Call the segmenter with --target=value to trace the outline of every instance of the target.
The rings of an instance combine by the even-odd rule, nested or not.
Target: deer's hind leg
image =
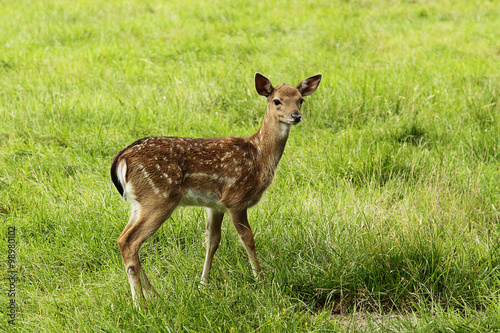
[[[144,304],[149,299],[155,296],[154,290],[143,269],[139,257],[139,250],[141,246],[149,237],[155,233],[165,220],[169,218],[178,204],[179,200],[159,201],[153,201],[146,204],[141,204],[137,203],[138,206],[134,207],[129,222],[118,239],[118,244],[124,261],[125,269],[127,273],[134,304],[138,305],[138,298],[141,298]]]

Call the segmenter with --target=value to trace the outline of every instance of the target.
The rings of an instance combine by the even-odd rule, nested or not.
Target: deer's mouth
[[[301,122],[301,118],[283,117],[278,118],[278,119],[281,123],[289,125],[295,125]]]

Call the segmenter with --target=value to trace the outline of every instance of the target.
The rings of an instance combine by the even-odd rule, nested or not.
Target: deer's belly
[[[180,202],[180,206],[201,206],[213,208],[221,211],[225,211],[226,209],[225,205],[221,201],[220,203],[221,197],[219,193],[213,192],[209,192],[201,190],[196,189],[188,188],[185,192]]]

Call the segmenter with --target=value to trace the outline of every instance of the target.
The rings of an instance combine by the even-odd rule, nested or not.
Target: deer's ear
[[[302,95],[303,96],[308,96],[315,92],[320,83],[322,78],[322,74],[318,74],[316,75],[308,78],[302,81],[297,87],[297,88]]]
[[[274,88],[273,87],[271,81],[259,73],[255,73],[255,84],[257,92],[261,95],[267,97],[271,94]]]

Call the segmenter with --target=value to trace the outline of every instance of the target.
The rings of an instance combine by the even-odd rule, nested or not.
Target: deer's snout
[[[294,111],[291,115],[292,121],[295,123],[293,124],[297,124],[302,120],[302,116],[300,112],[298,111]]]

